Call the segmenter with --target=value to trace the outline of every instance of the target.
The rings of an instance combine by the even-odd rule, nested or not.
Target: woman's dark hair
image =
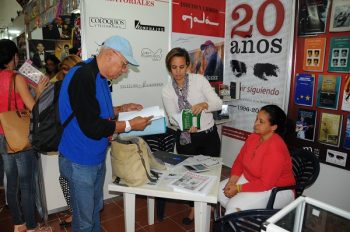
[[[186,62],[187,67],[189,64],[190,66],[190,57],[188,53],[184,48],[176,47],[172,49],[168,52],[168,53],[165,60],[166,67],[169,72],[171,72],[171,62],[172,58],[177,57],[184,57]]]
[[[59,65],[61,61],[55,56],[55,55],[51,54],[45,57],[45,62],[46,64],[48,60],[51,60],[54,64]]]
[[[13,58],[17,53],[18,55],[18,49],[15,43],[12,41],[8,39],[1,39],[0,42],[0,68],[1,70],[6,68],[6,66]]]
[[[269,114],[269,121],[272,126],[277,124],[277,128],[275,132],[279,134],[279,135],[283,137],[285,136],[286,126],[286,115],[285,113],[279,106],[275,105],[265,105],[267,106],[263,106],[260,110],[262,110]]]
[[[60,61],[55,55],[51,54],[47,56],[46,55],[45,60],[46,65],[48,60],[52,61],[55,65],[55,69],[54,73],[57,73],[58,72],[58,68],[60,63]],[[45,67],[47,73],[49,73],[49,71],[47,67]]]

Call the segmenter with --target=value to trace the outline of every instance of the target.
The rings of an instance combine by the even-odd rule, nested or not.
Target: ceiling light
[[[70,12],[76,14],[80,14],[80,9],[79,8],[72,11]]]
[[[16,30],[11,29],[7,31],[9,32],[7,33],[12,34],[19,35],[21,32],[22,31]]]

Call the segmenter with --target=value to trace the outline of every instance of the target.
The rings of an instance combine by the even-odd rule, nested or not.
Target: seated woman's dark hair
[[[10,62],[17,53],[18,55],[18,49],[16,45],[12,40],[6,39],[1,39],[0,42],[0,70],[5,69],[7,64],[10,63]]]
[[[283,137],[285,136],[286,126],[286,115],[285,113],[279,106],[275,105],[265,105],[267,106],[263,106],[260,110],[262,110],[269,114],[269,121],[272,126],[277,124],[277,128],[275,132],[279,134],[279,135]]]
[[[186,65],[190,65],[190,57],[188,52],[184,48],[176,47],[172,49],[168,52],[168,53],[165,60],[167,70],[170,72],[171,72],[171,62],[172,58],[177,57],[181,57],[185,58],[186,64]]]

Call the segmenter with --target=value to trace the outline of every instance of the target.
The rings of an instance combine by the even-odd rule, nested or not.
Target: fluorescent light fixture
[[[71,13],[78,14],[80,14],[80,9],[78,8],[76,9],[71,11]]]
[[[7,33],[12,34],[19,35],[21,32],[22,31],[16,30],[11,29],[7,31],[9,32]]]

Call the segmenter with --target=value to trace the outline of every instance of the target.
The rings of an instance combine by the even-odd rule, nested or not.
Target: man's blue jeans
[[[64,156],[60,155],[59,158],[59,164],[60,174],[68,180],[71,192],[71,202],[73,209],[73,217],[72,228],[74,232],[101,232],[100,216],[99,212],[103,207],[103,186],[105,178],[105,174],[106,170],[104,162],[98,165],[92,166],[76,164],[65,158]]]
[[[36,154],[33,149],[32,150],[24,151],[13,154],[1,154],[4,162],[4,167],[7,179],[7,200],[13,221],[15,225],[23,224],[25,222],[28,229],[34,229],[37,225],[35,218],[35,212],[34,179],[34,174],[36,166]]]

